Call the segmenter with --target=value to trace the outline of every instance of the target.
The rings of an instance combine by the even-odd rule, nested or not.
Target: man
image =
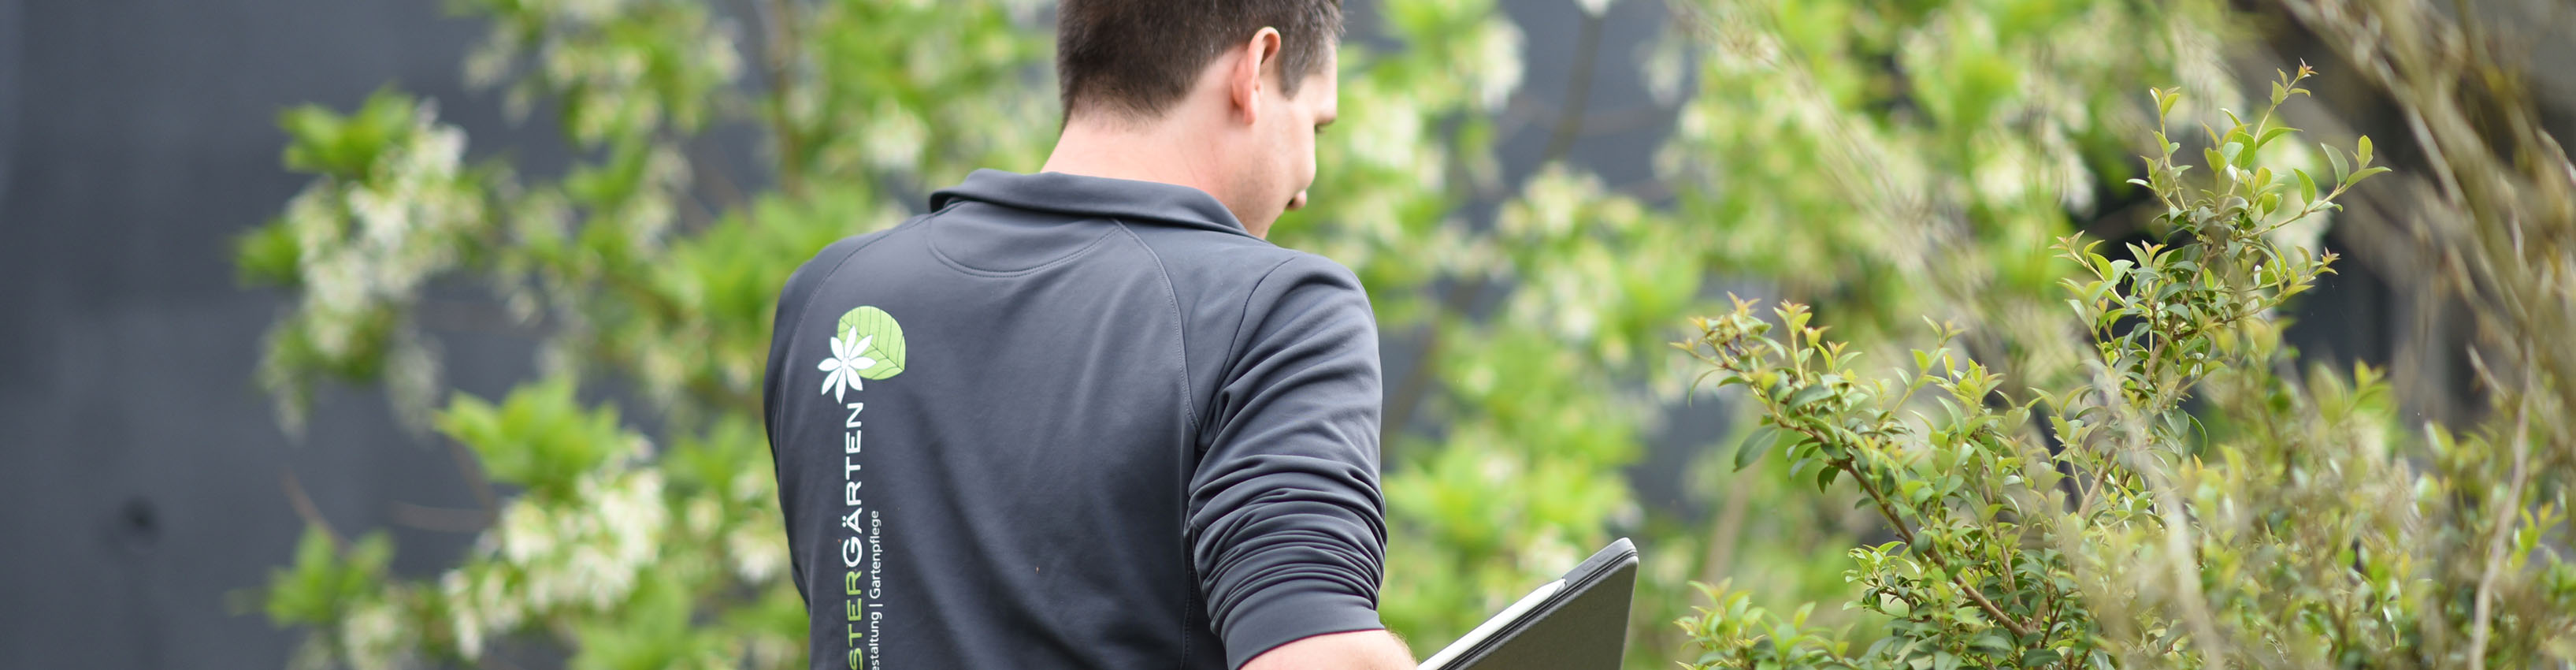
[[[808,604],[813,668],[1411,668],[1410,654],[1376,617],[1386,532],[1376,467],[1381,385],[1372,313],[1357,279],[1336,263],[1263,241],[1278,214],[1303,205],[1314,171],[1314,133],[1335,117],[1338,0],[1064,0],[1059,9],[1059,71],[1067,122],[1041,174],[980,171],[931,197],[931,214],[828,246],[789,280],[777,310],[764,403],[798,585]]]

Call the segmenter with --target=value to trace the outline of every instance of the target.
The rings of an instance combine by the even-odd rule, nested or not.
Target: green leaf
[[[303,260],[302,249],[293,229],[280,218],[250,231],[234,239],[237,275],[243,284],[269,286],[296,286],[300,280]]]
[[[859,377],[872,380],[887,379],[904,371],[906,362],[906,346],[900,324],[889,314],[875,306],[861,306],[847,312],[839,318],[834,336],[854,343],[864,339],[868,344],[859,354],[874,360],[875,364],[859,371]]]
[[[2302,170],[2294,169],[2293,172],[2300,186],[2303,203],[2314,203],[2317,198],[2317,190],[2314,180]]]
[[[2253,149],[2259,151],[2262,146],[2282,135],[2295,131],[2295,128],[2287,126],[2278,126],[2265,131],[2252,145]]]
[[[1793,410],[1815,402],[1831,394],[1831,389],[1823,385],[1815,385],[1800,389],[1783,404],[1783,408]]]
[[[298,542],[291,567],[272,568],[270,584],[266,594],[265,608],[272,622],[278,625],[326,622],[333,616],[334,594],[329,591],[330,583],[336,580],[337,554],[327,531],[317,526],[308,526]]]
[[[2320,143],[2320,147],[2326,154],[2333,168],[2335,177],[2339,183],[2347,183],[2344,177],[2350,172],[2346,161],[2338,151],[2329,145]]]
[[[1781,434],[1775,427],[1764,425],[1756,428],[1738,445],[1734,466],[1737,471],[1742,470],[1760,458],[1777,441]]]

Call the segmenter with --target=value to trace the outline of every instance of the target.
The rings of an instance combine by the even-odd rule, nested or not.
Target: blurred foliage
[[[1688,582],[1736,579],[1717,610],[1757,618],[1749,603],[1847,598],[1845,549],[1887,558],[1872,573],[1958,597],[1886,540],[1922,527],[1921,513],[1889,524],[1848,487],[1812,493],[1813,466],[1773,457],[1735,473],[1733,449],[1690,467],[1688,511],[1641,506],[1628,475],[1688,391],[1692,362],[1663,349],[1688,315],[1724,311],[1718,287],[1748,280],[1819,305],[1815,317],[1866,348],[1934,345],[1916,314],[1963,325],[1956,356],[2019,382],[2083,380],[2094,351],[2064,324],[2060,280],[2091,267],[2050,253],[2051,242],[2145,192],[2124,184],[2157,117],[2130,92],[2179,81],[2190,95],[2175,116],[2213,123],[2237,95],[2219,59],[2222,14],[2211,4],[2078,0],[1676,0],[1668,34],[1639,50],[1644,72],[1680,122],[1656,158],[1657,184],[1612,186],[1568,161],[1561,146],[1582,123],[1579,85],[1559,104],[1555,146],[1532,176],[1508,179],[1494,146],[1553,93],[1521,89],[1523,32],[1489,0],[1404,0],[1359,9],[1340,58],[1346,120],[1321,138],[1313,205],[1274,227],[1274,240],[1349,264],[1368,286],[1391,351],[1414,364],[1387,369],[1386,486],[1392,536],[1383,617],[1425,654],[1616,535],[1635,535],[1646,550],[1630,666],[1663,667],[1687,646],[1743,639],[1670,624],[1706,600]],[[319,521],[265,593],[271,619],[313,631],[295,664],[371,668],[501,661],[561,648],[575,667],[799,666],[806,650],[757,409],[773,299],[795,265],[832,240],[896,223],[974,167],[1030,170],[1043,159],[1056,121],[1044,0],[742,0],[465,0],[454,5],[491,26],[463,69],[515,114],[548,122],[575,159],[558,173],[531,174],[505,157],[468,161],[464,133],[438,119],[435,104],[389,88],[348,113],[306,106],[283,113],[287,166],[314,179],[274,220],[239,239],[240,275],[296,300],[271,331],[259,375],[288,426],[300,426],[324,383],[380,384],[403,419],[460,450],[470,476],[493,484],[467,557],[427,579],[391,576],[382,534],[351,540]],[[528,379],[496,399],[443,391],[437,332],[498,328],[538,342]],[[1978,623],[1865,608],[1822,612],[1795,631],[1847,626],[1860,639],[1955,641]],[[2304,144],[2284,141],[2244,152],[2244,161],[2325,170]],[[759,165],[744,173],[722,144],[759,139]],[[2301,222],[2261,242],[2293,249],[2316,228]],[[1576,2],[1594,31],[1609,1]]]
[[[1762,421],[1731,455],[1738,465],[1785,453],[1785,482],[1856,493],[1894,540],[1858,546],[1830,608],[1771,613],[1770,596],[1725,582],[1702,587],[1713,602],[1683,620],[1699,667],[2560,667],[2576,662],[2576,568],[2566,562],[2566,472],[2576,472],[2576,451],[2561,422],[2567,389],[2552,323],[2567,320],[2571,174],[2492,39],[2422,4],[2286,3],[2406,107],[2419,144],[2440,144],[2431,179],[2447,193],[2413,236],[2433,249],[2413,258],[2481,321],[2481,386],[2497,410],[2471,426],[2402,424],[2376,371],[2295,370],[2274,313],[2330,262],[2308,252],[2331,200],[2372,172],[2370,141],[2314,159],[2268,111],[2301,91],[2294,76],[2274,84],[2262,117],[2177,109],[2177,90],[2156,90],[2155,118],[2201,119],[2196,136],[2170,140],[2158,124],[2138,188],[2155,197],[2149,214],[2087,223],[2096,237],[2139,237],[2116,219],[2144,219],[2149,240],[2103,253],[2050,225],[2019,228],[1993,198],[2049,179],[1990,180],[1976,160],[2005,160],[2003,176],[2048,173],[2048,162],[2009,161],[2009,139],[1972,142],[1971,162],[1942,162],[1941,141],[1882,150],[1888,124],[1851,124],[1820,113],[1787,113],[1788,130],[1744,131],[1746,143],[1816,142],[1815,161],[1771,175],[1791,196],[1719,191],[1713,222],[1766,224],[1745,263],[1773,263],[1811,239],[1821,243],[1779,280],[1819,301],[1819,313],[1788,301],[1768,323],[1741,301],[1684,345],[1762,408]],[[1792,26],[1817,3],[1794,8],[1720,8],[1715,43],[1755,59],[1757,73],[1807,68],[1817,49],[1782,45],[1870,32]],[[1863,374],[1851,359],[1904,341],[1909,331],[1936,338],[1887,374]],[[1935,93],[1899,91],[1897,121],[1986,118],[1983,113],[1944,113]],[[1842,76],[1799,71],[1771,90],[1836,90]],[[2178,142],[2198,142],[2206,178],[2184,178]],[[1831,224],[1814,233],[1819,213],[1897,224]],[[1866,611],[1859,624],[1813,621],[1836,611]],[[1936,317],[1932,331],[1900,324],[1900,314]],[[1818,319],[1862,346],[1822,339]],[[1802,192],[1789,179],[1843,178]],[[2065,209],[2080,211],[2085,193],[2060,193]],[[2021,215],[2057,219],[2043,206],[2024,204]]]
[[[288,167],[315,177],[277,219],[241,238],[238,261],[246,280],[291,290],[298,302],[272,331],[260,374],[290,426],[299,425],[320,381],[384,382],[400,415],[470,453],[468,475],[511,494],[487,498],[474,548],[458,564],[424,580],[386,575],[382,536],[332,552],[338,534],[318,521],[293,566],[281,569],[267,595],[273,620],[313,628],[296,665],[376,668],[508,658],[506,639],[568,651],[572,667],[801,666],[805,612],[793,590],[757,404],[773,300],[794,265],[833,240],[901,220],[924,186],[956,179],[974,166],[1035,164],[1051,121],[1042,62],[1049,49],[1032,3],[773,2],[722,7],[674,0],[479,0],[455,5],[492,28],[464,65],[469,82],[500,90],[514,115],[546,114],[575,158],[559,175],[529,176],[504,159],[466,165],[463,132],[436,119],[435,106],[389,88],[346,115],[308,106],[284,113]],[[441,393],[433,335],[481,293],[497,298],[469,328],[501,327],[539,342],[532,378],[497,400]],[[710,133],[741,124],[768,132],[765,172],[729,175]],[[920,44],[941,44],[940,58],[920,58]]]
[[[2008,387],[2004,376],[1947,348],[1914,351],[1912,367],[1874,378],[1852,367],[1860,352],[1824,338],[1804,306],[1782,303],[1777,340],[1747,301],[1703,324],[1703,336],[1683,346],[1765,408],[1762,426],[1738,448],[1739,464],[1776,450],[1796,461],[1790,477],[1824,488],[1845,480],[1878,510],[1899,541],[1853,549],[1849,606],[1887,616],[1887,634],[1863,649],[1807,628],[1807,609],[1782,619],[1721,586],[1708,589],[1718,606],[1681,621],[1703,650],[1698,667],[2350,667],[2562,664],[2576,614],[2576,569],[2538,542],[2564,530],[2564,483],[2532,473],[2569,472],[2574,452],[2532,458],[2533,427],[2527,414],[2463,435],[2428,427],[2419,474],[2377,375],[2364,367],[2347,384],[2330,372],[2291,377],[2272,315],[2335,260],[2274,236],[2377,172],[2367,137],[2349,155],[2330,149],[2331,173],[2278,172],[2254,159],[2264,144],[2296,137],[2266,109],[2256,120],[2209,132],[2220,145],[2203,151],[2208,180],[2190,179],[2163,130],[2143,180],[2166,210],[2155,219],[2172,243],[2136,243],[2115,259],[2070,235],[2056,249],[2086,270],[2060,282],[2079,332],[2095,343],[2084,372],[2062,387]],[[2499,552],[2486,572],[2454,569],[2426,557],[2483,553],[2487,537]],[[2305,71],[2274,85],[2272,107],[2297,94]],[[2479,593],[2474,615],[2452,595]],[[2158,110],[2171,109],[2175,91],[2157,91]],[[2184,409],[2195,395],[2207,403],[2195,414]]]

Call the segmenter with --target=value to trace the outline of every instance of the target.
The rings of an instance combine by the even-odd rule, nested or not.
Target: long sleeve
[[[1280,645],[1313,635],[1382,628],[1376,610],[1387,533],[1378,470],[1382,385],[1374,321],[1365,293],[1349,271],[1323,258],[1301,253],[1272,270],[1252,291],[1212,404],[1205,452],[1191,480],[1188,536],[1201,593],[1231,668]]]
[[[787,356],[794,341],[795,328],[802,320],[809,299],[818,280],[812,261],[808,261],[791,274],[774,309],[771,346],[766,360],[762,390],[763,427],[773,461],[773,474],[780,482],[780,500],[790,534],[796,532],[796,509],[787,493],[783,471],[785,461],[781,459],[778,444],[784,437],[779,429],[781,408],[786,398],[782,386],[793,370]],[[807,597],[803,553],[790,550],[791,576],[801,598]]]
[[[800,508],[794,504],[794,491],[790,490],[791,479],[784,475],[779,445],[786,437],[782,431],[782,414],[789,398],[785,383],[800,367],[788,355],[796,340],[794,336],[806,318],[810,301],[818,287],[857,249],[865,245],[874,236],[851,236],[827,246],[793,272],[783,287],[773,314],[772,340],[766,362],[762,390],[763,424],[773,462],[773,474],[778,476],[780,501],[792,547],[799,528]],[[801,597],[808,597],[804,552],[791,550],[789,554],[792,577]],[[802,370],[813,369],[809,362]]]

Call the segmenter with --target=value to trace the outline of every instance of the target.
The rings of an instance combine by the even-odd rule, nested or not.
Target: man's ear
[[[1281,35],[1275,28],[1264,27],[1249,40],[1238,46],[1237,57],[1227,75],[1227,88],[1232,106],[1247,124],[1257,122],[1264,111],[1261,93],[1264,86],[1263,71],[1275,67],[1281,51]]]

